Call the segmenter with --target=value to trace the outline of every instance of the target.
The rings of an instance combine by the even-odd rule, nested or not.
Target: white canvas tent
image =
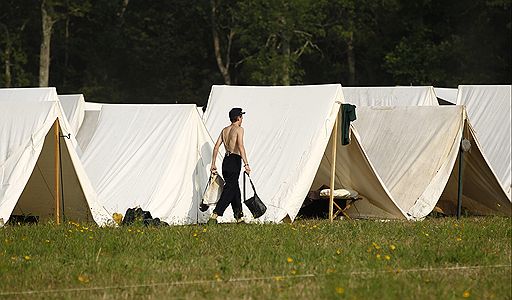
[[[457,100],[457,105],[465,105],[467,110],[469,120],[474,127],[477,139],[480,142],[484,156],[489,162],[494,172],[499,179],[503,188],[511,199],[511,171],[512,134],[511,130],[512,124],[511,117],[511,85],[460,85]]]
[[[65,116],[66,116],[71,127],[72,132],[75,137],[83,121],[84,117],[85,103],[84,98],[82,94],[70,94],[68,95],[60,95],[58,96],[64,111]]]
[[[94,221],[101,226],[107,224],[111,219],[107,212],[96,200],[96,195],[87,177],[77,154],[74,150],[76,143],[72,135],[70,139],[61,137],[72,131],[63,113],[55,88],[26,89],[0,89],[0,110],[1,114],[0,123],[0,153],[0,218],[6,223],[12,215],[31,216],[37,217],[41,220],[54,219],[60,214],[59,220]]]
[[[171,224],[187,224],[205,221],[207,216],[199,212],[198,207],[208,179],[213,147],[213,143],[200,118],[195,105],[117,105],[103,104],[93,135],[81,158],[97,192],[99,201],[112,213],[116,212],[124,214],[127,209],[138,206],[151,212],[153,217],[157,217]]]
[[[242,125],[245,129],[245,140],[248,157],[253,173],[252,177],[258,193],[268,208],[261,221],[279,222],[287,216],[294,220],[306,196],[312,185],[321,162],[324,157],[343,98],[341,84],[332,85],[275,87],[255,87],[213,86],[204,118],[207,128],[215,138],[220,133],[222,128],[229,124],[228,111],[233,107],[241,107],[247,112]],[[394,202],[386,188],[382,184],[357,141],[349,146],[350,155],[340,152],[338,162],[344,169],[344,163],[351,161],[359,167],[357,177],[366,180],[371,184],[347,187],[357,189],[367,199],[366,203],[377,203],[382,214],[393,218],[406,218],[405,214]],[[232,220],[231,210],[227,210],[223,220]],[[324,177],[323,183],[329,185],[329,180]],[[249,212],[245,209],[244,214],[248,216]],[[349,156],[354,156],[353,160],[348,160]]]
[[[358,119],[353,127],[351,144],[342,147],[337,140],[336,165],[334,187],[358,190],[362,199],[354,204],[348,211],[352,216],[362,217],[420,219],[429,214],[438,202],[454,169],[464,125],[465,117],[462,107],[397,107],[385,109],[369,108],[358,109]],[[246,135],[245,142],[258,194],[268,206],[268,212],[262,217],[264,221],[279,222],[285,217],[295,218],[309,190],[330,184],[332,161],[333,126],[341,104],[344,100],[341,85],[319,85],[321,86],[263,87],[213,86],[204,119],[207,127],[212,135],[218,135],[223,127],[228,124],[227,112],[233,107],[241,107],[247,111],[243,123]],[[503,196],[487,200],[490,207],[497,207],[491,213],[506,214],[496,203],[502,204]],[[225,220],[232,218],[229,210]],[[426,102],[418,98],[415,103]],[[453,197],[448,202],[453,203]]]
[[[466,117],[464,107],[460,106],[421,106],[411,107],[363,107],[358,109],[358,118],[354,123],[354,127],[359,135],[360,141],[376,171],[400,208],[404,210],[409,218],[420,219],[429,214],[436,205],[446,213],[454,214],[457,202],[459,145],[463,136],[471,141],[472,146],[470,151],[464,155],[462,201],[463,209],[473,214],[484,215],[490,214],[510,215],[510,203],[481,153],[481,148],[475,138],[474,133]]]
[[[393,87],[343,87],[343,93],[345,98],[345,102],[353,104],[358,107],[367,106],[437,106],[438,102],[432,86],[395,86]]]

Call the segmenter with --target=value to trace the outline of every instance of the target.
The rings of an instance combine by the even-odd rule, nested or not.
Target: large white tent
[[[242,125],[245,129],[245,140],[248,159],[253,169],[252,177],[258,193],[268,208],[261,221],[279,222],[287,216],[294,220],[314,180],[333,130],[333,126],[338,115],[343,98],[341,84],[328,85],[281,87],[253,87],[213,86],[204,118],[207,128],[214,137],[220,134],[222,128],[229,124],[228,111],[233,107],[241,107],[247,112]],[[341,155],[345,160],[339,159],[340,166],[345,161],[352,162],[358,166],[358,178],[367,180],[368,185],[350,186],[365,195],[366,203],[376,203],[382,216],[398,218],[406,218],[405,214],[394,202],[374,170],[357,141],[346,148],[351,154]],[[232,213],[229,209],[223,219],[228,220],[232,219]],[[324,177],[322,183],[329,184],[329,180]],[[249,215],[247,210],[244,215]]]
[[[143,209],[150,211],[152,215],[172,224],[187,224],[205,221],[208,215],[199,212],[198,207],[208,179],[213,147],[213,142],[200,118],[195,105],[139,105],[103,104],[92,137],[81,157],[91,181],[97,192],[99,201],[112,213],[116,212],[124,214],[128,208],[139,206]]]
[[[96,193],[92,187],[75,150],[76,142],[73,136],[69,138],[63,138],[72,130],[65,117],[56,92],[55,88],[27,88],[23,89],[0,89],[0,142],[0,218],[6,223],[12,215],[33,216],[40,220],[55,219],[57,215],[61,215],[60,220],[93,221],[100,225],[106,225],[111,219],[105,209],[97,202]]]
[[[436,205],[448,214],[454,214],[457,201],[459,146],[463,137],[469,139],[472,145],[470,152],[465,153],[462,180],[463,209],[474,214],[484,215],[488,214],[509,215],[511,206],[507,197],[483,156],[467,118],[463,106],[411,106],[407,107],[363,107],[358,109],[358,118],[354,123],[354,127],[359,135],[361,143],[377,173],[399,207],[405,211],[409,218],[420,219],[430,213]]]
[[[510,200],[511,194],[511,171],[512,134],[511,129],[512,125],[511,106],[511,85],[460,85],[457,100],[457,104],[466,106],[468,117],[475,130],[477,139],[481,145],[484,156],[489,162],[494,172],[499,179]]]
[[[343,87],[343,92],[346,103],[350,103],[356,105],[357,107],[366,106],[437,106],[438,102],[434,90],[433,86],[395,86],[391,87]]]
[[[347,146],[342,146],[338,138],[336,161],[335,188],[345,188],[357,190],[362,199],[354,204],[348,211],[352,216],[365,217],[421,219],[431,212],[438,202],[454,172],[466,118],[462,107],[438,107],[412,107],[358,108],[358,121],[353,125],[352,142]],[[218,135],[223,127],[228,124],[227,112],[233,107],[241,107],[247,111],[242,125],[246,130],[246,147],[253,172],[253,177],[259,194],[269,208],[262,221],[279,222],[285,217],[295,218],[308,192],[330,182],[332,135],[334,122],[344,99],[341,85],[319,85],[321,86],[263,87],[213,86],[204,118],[207,127],[213,135]],[[464,207],[475,213],[510,214],[505,198],[498,190],[496,198],[480,199],[486,193],[466,193],[468,198],[484,201],[489,210],[477,209],[470,205]],[[470,177],[495,192],[492,175],[486,182],[474,177]],[[434,95],[429,101],[418,97],[413,103],[438,104]],[[488,170],[483,160],[473,164],[484,170]],[[403,102],[392,102],[397,106],[407,106],[405,96]],[[447,203],[453,204],[454,198],[446,195]],[[426,95],[430,95],[431,88],[425,88]],[[479,154],[476,146],[472,151]]]
[[[395,114],[400,114],[399,110],[404,110],[399,108],[391,109],[391,106],[399,107],[404,106],[410,107],[415,106],[427,106],[438,107],[436,96],[456,104],[456,98],[459,93],[457,89],[439,88],[433,88],[429,86],[419,87],[344,87],[343,89],[346,101],[358,106],[358,113],[364,113],[367,111],[364,107],[368,106],[379,111],[382,111],[377,114],[383,116],[390,113],[383,112],[386,111],[396,110]],[[443,124],[432,124],[430,120],[435,120],[439,118],[446,109],[442,110],[438,108],[430,108],[436,113],[430,113],[433,115],[426,119],[422,118],[422,113],[429,110],[423,109],[407,108],[408,112],[403,112],[404,116],[400,117],[400,121],[404,127],[388,128],[394,121],[388,118],[384,118],[381,123],[373,123],[360,129],[362,123],[361,118],[354,124],[362,136],[378,133],[382,138],[379,144],[373,145],[364,143],[367,139],[363,139],[363,146],[369,152],[374,147],[380,150],[368,154],[376,167],[378,174],[383,177],[384,184],[392,190],[396,190],[395,185],[398,183],[386,179],[391,177],[385,174],[393,168],[379,167],[388,165],[391,166],[388,157],[378,155],[386,145],[392,148],[389,154],[392,156],[396,154],[392,140],[402,140],[406,136],[395,134],[404,130],[403,128],[416,128],[410,135],[424,136],[420,127],[424,125],[427,126],[439,126],[448,124],[450,118],[443,120],[437,120]],[[499,96],[500,100],[494,100],[497,104],[505,110],[502,114],[508,113],[508,120],[510,120],[510,101],[504,99],[510,99],[510,86],[509,91],[508,98],[503,90]],[[490,162],[487,158],[478,159],[470,155],[465,159],[470,159],[469,164],[477,164],[488,171]],[[469,198],[474,197],[481,198],[481,201],[487,201],[483,193],[478,194],[475,190],[471,191],[466,186],[464,197],[467,198],[466,192],[473,194]],[[414,161],[414,168],[410,164],[411,169],[416,171],[421,170],[422,161]],[[406,186],[411,182],[402,177],[400,173],[394,175],[394,177],[400,177],[400,183]],[[480,183],[486,185],[495,180],[490,177],[485,178],[481,178]],[[500,143],[499,139],[494,139],[491,143],[487,143],[487,148],[491,148]],[[446,132],[442,133],[438,131],[437,138],[451,138]],[[405,203],[399,199],[400,194],[392,192],[397,202]],[[494,196],[488,199],[502,199],[502,193],[498,192],[499,196]],[[434,136],[429,137],[423,137],[423,140],[427,140],[431,143]],[[401,165],[399,162],[391,162],[394,168]],[[409,153],[403,152],[399,156],[406,157]],[[477,137],[473,144],[477,144],[481,140]],[[479,151],[485,151],[485,147],[479,146]],[[472,124],[474,121],[469,112],[470,117],[469,120]],[[503,131],[511,126],[506,126],[500,130]],[[470,175],[465,175],[464,178],[469,180]],[[496,86],[492,86],[487,89],[492,90]],[[509,105],[507,110],[505,101]],[[417,182],[415,184],[416,190],[418,187]],[[507,196],[510,200],[510,191]],[[510,140],[510,128],[508,136]],[[473,211],[476,213],[482,213],[479,211]],[[418,214],[418,212],[411,214],[413,215]],[[417,120],[422,120],[420,124]],[[385,127],[386,131],[382,131]],[[404,125],[410,123],[410,125]]]

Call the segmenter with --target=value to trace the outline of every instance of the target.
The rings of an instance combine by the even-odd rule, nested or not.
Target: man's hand
[[[217,170],[216,166],[212,164],[211,168],[210,169],[211,173],[213,174],[217,174]]]
[[[248,164],[247,164],[243,167],[245,167],[245,172],[248,174],[250,174],[251,170]]]

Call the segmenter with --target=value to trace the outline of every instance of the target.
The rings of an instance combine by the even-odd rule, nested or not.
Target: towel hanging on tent
[[[342,104],[342,145],[348,145],[350,142],[350,124],[351,122],[356,120],[356,106],[351,104]]]

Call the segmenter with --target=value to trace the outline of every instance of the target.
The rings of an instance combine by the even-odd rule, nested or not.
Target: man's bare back
[[[232,124],[232,125],[225,127],[222,131],[222,137],[225,149],[227,152],[235,154],[240,155],[240,152],[238,142],[238,135],[241,128],[242,127],[238,126]]]

